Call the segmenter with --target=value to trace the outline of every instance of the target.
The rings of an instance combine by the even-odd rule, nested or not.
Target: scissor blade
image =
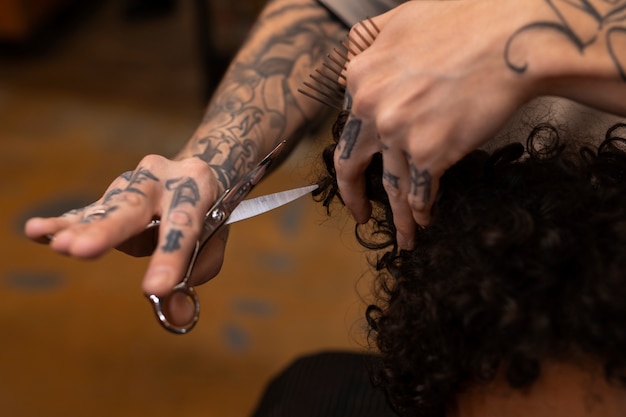
[[[227,225],[228,224],[247,219],[264,213],[282,206],[299,198],[317,189],[319,185],[310,185],[304,187],[262,196],[245,200],[240,203],[234,210],[226,221]]]

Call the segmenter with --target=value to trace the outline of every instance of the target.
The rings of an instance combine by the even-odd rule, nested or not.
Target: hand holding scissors
[[[226,190],[206,214],[201,233],[196,243],[185,274],[181,281],[173,288],[171,293],[165,297],[159,297],[153,294],[147,295],[152,305],[157,318],[160,324],[169,331],[178,334],[185,334],[193,328],[199,319],[200,305],[196,290],[188,283],[198,256],[212,236],[224,225],[252,217],[283,205],[313,191],[317,186],[313,185],[255,198],[243,201],[244,199],[269,169],[285,142],[281,142],[278,146],[263,159],[255,168],[232,187]],[[169,320],[163,305],[176,294],[183,294],[193,309],[193,314],[187,322],[181,325],[176,324]],[[160,219],[155,219],[146,227],[149,229],[160,226]]]
[[[217,198],[217,202],[209,210],[198,213],[204,219],[199,237],[195,242],[189,242],[190,256],[182,261],[180,269],[172,264],[173,257],[167,260],[168,253],[164,252],[165,241],[172,232],[161,219],[166,212],[162,207],[171,207],[174,190],[167,187],[168,181],[187,180],[179,187],[189,194],[180,193],[179,200],[194,206],[199,200],[198,190],[205,190],[207,194],[217,181],[210,178],[210,172],[202,173],[209,168],[195,159],[184,161],[171,161],[155,155],[145,157],[134,171],[130,171],[121,175],[113,181],[103,196],[97,201],[85,207],[71,210],[57,217],[32,217],[25,225],[26,235],[36,242],[49,245],[56,252],[81,259],[94,259],[114,248],[132,256],[153,256],[147,274],[155,282],[155,271],[165,267],[168,271],[181,270],[179,277],[175,273],[157,294],[155,284],[147,285],[144,276],[144,289],[153,305],[157,316],[165,328],[177,334],[187,333],[198,320],[199,303],[190,282],[191,273],[198,275],[208,264],[201,265],[198,256],[203,249],[220,252],[210,254],[212,265],[223,256],[224,243],[211,238],[225,224],[251,217],[280,206],[312,191],[316,185],[241,202],[266,173],[283,147],[284,142],[277,146],[259,165],[240,181]],[[179,325],[184,316],[179,315],[190,306],[193,318],[183,325]],[[205,282],[220,269],[212,266],[203,278]],[[195,176],[196,180],[183,177],[187,174]],[[172,300],[172,293],[183,297]],[[182,212],[186,216],[193,216],[192,212]],[[176,320],[172,320],[172,313],[176,313]],[[160,240],[159,233],[164,233]]]

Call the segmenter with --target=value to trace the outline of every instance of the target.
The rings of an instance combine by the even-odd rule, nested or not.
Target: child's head
[[[613,126],[599,147],[570,144],[549,126],[539,126],[532,132],[525,145],[513,143],[490,154],[476,150],[450,169],[442,178],[430,225],[418,231],[414,250],[397,251],[392,215],[382,184],[381,158],[375,158],[368,170],[368,194],[375,207],[372,222],[356,229],[360,242],[374,249],[383,249],[377,260],[377,302],[366,311],[373,341],[381,354],[383,365],[377,375],[402,415],[442,416],[465,388],[489,382],[503,374],[510,387],[522,389],[531,386],[541,375],[542,365],[551,361],[577,362],[581,358],[592,358],[604,367],[606,378],[613,383],[626,383],[626,125]],[[332,147],[324,153],[329,170],[320,199],[328,204],[337,193],[332,164]]]

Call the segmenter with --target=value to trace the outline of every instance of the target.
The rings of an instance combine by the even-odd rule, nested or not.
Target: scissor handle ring
[[[160,324],[167,330],[176,334],[185,334],[194,328],[199,319],[200,307],[199,299],[194,288],[188,285],[186,281],[183,281],[176,285],[173,289],[171,294],[167,296],[168,298],[177,293],[181,293],[185,295],[187,299],[193,303],[194,311],[193,317],[191,319],[188,323],[181,325],[175,325],[169,321],[163,309],[163,299],[155,295],[149,295],[148,298],[151,303],[156,316]]]

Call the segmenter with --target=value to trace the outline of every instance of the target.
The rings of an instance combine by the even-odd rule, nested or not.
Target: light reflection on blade
[[[311,185],[299,188],[262,196],[245,200],[240,203],[231,214],[227,220],[226,224],[232,223],[253,217],[264,213],[282,206],[299,198],[317,189],[319,185]]]

